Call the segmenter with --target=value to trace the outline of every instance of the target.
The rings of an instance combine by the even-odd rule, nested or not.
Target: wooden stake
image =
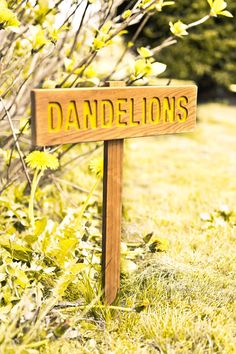
[[[103,289],[104,287],[105,301],[108,304],[112,304],[116,298],[120,285],[120,252],[121,230],[122,202],[122,180],[123,158],[123,148],[124,142],[123,138],[118,140],[109,140],[104,142],[104,166],[103,189],[103,230],[102,255]],[[116,82],[108,82],[109,86],[125,86],[124,82],[114,81]]]

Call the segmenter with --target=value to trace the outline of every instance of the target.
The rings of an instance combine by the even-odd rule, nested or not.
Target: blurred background
[[[236,92],[236,19],[236,2],[233,0],[227,0],[228,7],[235,18],[215,17],[213,17],[199,27],[196,27],[189,31],[189,35],[181,38],[177,44],[163,49],[156,57],[157,60],[167,64],[167,70],[161,75],[171,79],[186,80],[191,80],[195,81],[199,88],[199,95],[201,100],[208,100],[216,98],[235,98],[232,92]],[[141,31],[135,43],[135,47],[147,46],[154,47],[162,42],[169,34],[169,21],[173,22],[177,19],[183,19],[184,23],[190,23],[195,21],[196,17],[200,18],[204,16],[208,9],[209,5],[206,0],[199,0],[192,2],[188,0],[181,0],[172,5],[164,8],[164,17],[158,13],[148,19],[144,27]],[[130,41],[133,33],[139,28],[140,22],[130,27],[129,33],[125,38]],[[125,9],[129,1],[123,1],[119,8],[121,12]]]

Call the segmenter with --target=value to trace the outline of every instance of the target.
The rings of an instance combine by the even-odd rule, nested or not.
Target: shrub
[[[169,78],[173,78],[187,80],[195,80],[204,94],[208,89],[216,94],[222,88],[228,88],[230,84],[234,84],[236,80],[235,59],[236,61],[236,40],[234,34],[236,31],[236,23],[234,19],[227,19],[220,16],[212,16],[207,22],[189,32],[189,36],[183,36],[179,44],[167,47],[156,55],[156,59],[163,61],[167,64],[167,69],[165,73]],[[165,17],[156,14],[148,19],[148,21],[139,37],[137,46],[145,46],[152,42],[154,46],[158,46],[169,33],[169,22],[173,22],[177,19],[184,19],[184,23],[193,23],[197,18],[202,17],[206,14],[209,4],[204,0],[199,0],[192,2],[186,0],[178,1],[172,6],[165,7]],[[228,0],[230,12],[235,15],[236,13],[236,3],[232,0]]]

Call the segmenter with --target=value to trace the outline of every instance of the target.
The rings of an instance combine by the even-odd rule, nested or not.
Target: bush
[[[189,36],[184,36],[177,45],[167,47],[157,54],[156,58],[161,61],[167,63],[167,70],[164,75],[170,78],[193,80],[199,85],[204,94],[209,90],[216,94],[221,92],[221,88],[227,88],[236,82],[236,72],[235,68],[236,54],[236,39],[234,35],[236,31],[236,23],[234,19],[228,19],[221,17],[212,17],[199,27],[194,28],[189,32]],[[173,22],[177,19],[184,19],[184,23],[191,23],[206,14],[209,5],[206,0],[201,0],[190,2],[186,0],[176,2],[173,6],[166,7],[165,12],[165,16],[155,15],[150,17],[138,40],[137,46],[145,46],[151,44],[155,46],[159,45],[169,34],[169,22]],[[228,6],[232,14],[236,15],[236,3],[232,0],[228,0]]]

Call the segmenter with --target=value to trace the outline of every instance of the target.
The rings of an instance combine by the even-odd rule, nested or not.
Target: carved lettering
[[[177,108],[180,113],[177,113],[178,121],[181,122],[185,122],[187,120],[188,116],[188,108],[186,106],[188,103],[188,98],[185,96],[181,96],[177,101]]]
[[[175,97],[170,97],[172,98],[166,97],[164,97],[163,104],[163,121],[166,122],[174,122],[175,120]]]
[[[161,116],[161,103],[159,98],[158,97],[154,97],[150,100],[149,105],[149,118],[150,122],[154,124],[158,124],[160,122]]]
[[[114,118],[114,109],[113,104],[111,100],[102,100],[100,106],[101,104],[101,127],[104,128],[108,128],[112,127],[113,122]]]
[[[69,130],[72,128],[76,129],[80,129],[80,125],[79,118],[77,110],[76,103],[75,101],[70,101],[68,107],[65,122],[65,130]]]
[[[116,126],[118,127],[122,127],[127,126],[127,122],[126,121],[122,121],[122,116],[126,114],[127,114],[127,109],[124,104],[127,103],[127,99],[126,98],[116,99]]]
[[[90,128],[88,127],[95,128],[97,127],[97,101],[95,100],[92,102],[88,100],[85,100],[83,106],[84,125],[85,130],[86,129]]]
[[[115,100],[105,99],[89,99],[81,101],[72,100],[67,103],[53,102],[48,102],[48,133],[58,133],[64,131],[81,130],[81,131],[93,129],[118,127],[116,128],[134,127],[148,125],[157,125],[163,123],[169,123],[184,122],[188,119],[189,111],[188,109],[189,101],[186,96],[171,97],[161,97],[150,97],[152,98],[140,97],[138,101],[137,98],[116,98]]]
[[[60,103],[56,102],[50,102],[48,105],[48,131],[51,133],[61,132],[60,131],[62,127],[63,120],[62,109]]]

